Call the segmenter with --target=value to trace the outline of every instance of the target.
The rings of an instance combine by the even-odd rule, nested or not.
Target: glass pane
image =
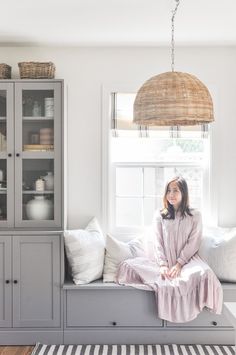
[[[119,196],[141,196],[143,192],[142,175],[142,168],[116,168],[116,195]]]
[[[152,222],[154,213],[157,208],[157,203],[157,199],[155,198],[144,198],[144,225],[150,225]],[[159,202],[158,205],[160,204],[160,201],[158,201]]]
[[[0,90],[0,152],[5,152],[6,150],[6,136],[7,132],[6,119],[6,91]]]
[[[54,124],[52,120],[44,122],[40,121],[36,121],[30,120],[32,121],[24,121],[23,124],[23,140],[22,138],[23,146],[23,151],[53,151],[54,149]]]
[[[23,162],[23,175],[22,188],[23,220],[50,220],[54,219],[54,161],[51,159],[24,159]]]
[[[177,168],[164,168],[164,180],[167,181],[177,175],[182,175],[185,179],[187,182],[189,190],[190,207],[195,208],[201,209],[202,194],[203,188],[203,170],[202,168],[192,167],[179,167]]]
[[[116,226],[128,226],[135,225],[139,226],[142,225],[142,199],[140,198],[116,198]]]
[[[191,139],[177,138],[159,138],[143,137],[145,138],[137,137],[116,137],[112,137],[111,142],[111,156],[112,162],[184,162],[202,162],[205,157],[208,150],[207,146],[208,142],[202,138]]]
[[[145,196],[150,195],[155,196],[153,195],[157,195],[157,186],[158,180],[157,169],[154,167],[146,168],[144,168],[144,194]]]
[[[23,90],[22,95],[22,105],[23,111],[22,116],[25,117],[42,117],[53,118],[54,116],[54,91],[52,90]]]
[[[6,118],[6,91],[4,90],[0,90],[0,117],[2,118]]]
[[[6,220],[7,218],[7,164],[6,159],[0,159],[0,220]]]
[[[23,90],[22,100],[23,114],[23,128],[22,132],[23,136],[22,138],[23,146],[23,151],[53,151],[54,147],[54,94],[53,90]]]
[[[203,188],[203,170],[199,168],[179,168],[179,171],[181,174],[186,180],[188,184],[189,190],[190,205],[192,208],[196,208],[201,209],[202,194]]]

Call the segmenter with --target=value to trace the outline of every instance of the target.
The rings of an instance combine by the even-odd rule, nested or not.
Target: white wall
[[[51,60],[57,65],[56,77],[64,79],[67,92],[68,117],[68,224],[68,228],[84,227],[90,218],[95,215],[101,219],[102,194],[101,189],[102,182],[101,129],[101,85],[106,86],[123,83],[138,83],[137,89],[148,78],[159,73],[170,70],[170,48],[80,48],[28,47],[0,47],[0,62],[10,64],[13,68],[13,78],[19,78],[17,62],[33,60],[40,61]],[[235,141],[236,123],[236,47],[209,47],[189,48],[176,48],[176,70],[188,72],[195,75],[214,91],[215,116],[216,121],[213,125],[213,192],[217,205],[219,224],[223,226],[236,226],[236,145]]]

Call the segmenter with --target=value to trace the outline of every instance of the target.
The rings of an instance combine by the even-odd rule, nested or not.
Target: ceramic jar
[[[35,183],[35,190],[38,192],[43,192],[45,189],[45,180],[42,178],[40,178],[36,180]]]
[[[54,177],[52,172],[47,172],[47,175],[43,177],[43,179],[45,182],[45,189],[48,190],[54,190]]]
[[[53,144],[54,140],[54,133],[52,128],[41,128],[40,131],[40,144],[42,145],[47,144],[45,145],[52,144]]]
[[[53,117],[54,115],[54,98],[46,98],[44,99],[45,111],[45,117]]]
[[[36,117],[41,116],[41,106],[40,106],[38,101],[34,101],[32,113],[33,116]]]
[[[52,219],[53,215],[53,205],[52,201],[44,198],[46,197],[39,195],[41,196],[34,196],[34,199],[30,200],[26,205],[26,210],[27,218],[30,220],[48,220]]]

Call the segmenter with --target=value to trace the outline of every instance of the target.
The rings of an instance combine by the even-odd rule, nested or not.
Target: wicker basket
[[[11,68],[12,70],[11,66],[8,65],[4,63],[1,63],[0,66],[0,79],[10,79],[11,77]]]
[[[53,79],[55,75],[55,65],[51,62],[21,62],[19,63],[18,63],[20,74],[20,78],[23,79]]]

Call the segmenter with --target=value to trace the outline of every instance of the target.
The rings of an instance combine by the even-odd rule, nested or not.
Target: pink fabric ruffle
[[[117,275],[117,283],[132,286],[136,288],[155,292],[155,296],[157,308],[157,317],[173,322],[187,322],[193,320],[205,307],[209,310],[217,314],[221,313],[223,297],[222,287],[214,273],[206,263],[197,255],[186,264],[182,268],[180,277],[172,280],[162,280],[159,273],[159,267],[156,263],[142,257],[127,260],[120,264]]]

